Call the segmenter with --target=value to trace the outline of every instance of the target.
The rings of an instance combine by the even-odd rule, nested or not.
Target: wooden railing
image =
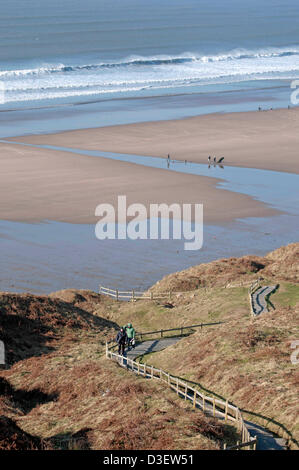
[[[248,293],[249,299],[250,309],[252,316],[255,316],[255,312],[253,302],[253,298],[252,296],[253,294],[257,289],[260,285],[260,278],[258,278],[252,283],[251,284],[248,289]]]
[[[161,292],[155,293],[151,291],[146,292],[144,291],[138,291],[133,289],[128,291],[122,291],[118,289],[113,289],[107,288],[103,286],[99,286],[99,293],[105,295],[109,296],[118,300],[132,300],[132,301],[140,299],[147,300],[145,299],[154,300],[171,300],[172,295],[172,291],[165,292],[159,293]]]
[[[186,330],[191,330],[195,328],[202,328],[205,326],[216,325],[221,324],[226,322],[213,322],[211,323],[203,323],[195,325],[177,327],[177,328],[168,329],[164,329],[148,332],[136,332],[136,337],[138,337],[142,340],[145,336],[148,336],[159,335],[161,338],[164,337],[165,333],[172,333],[173,336],[182,336]],[[180,334],[175,334],[174,332],[178,332]]]
[[[144,332],[137,332],[136,330],[135,337],[135,338],[139,338],[142,341],[145,336],[159,336],[160,338],[172,336],[182,336],[187,333],[188,334],[187,330],[190,330],[189,334],[193,333],[193,329],[197,328],[201,328],[201,329],[205,326],[210,326],[217,325],[225,323],[225,322],[221,321],[223,322],[219,322],[203,323],[194,325],[182,326],[170,329],[164,329],[152,331]],[[114,341],[107,341],[107,343],[110,349],[116,348],[117,346]],[[170,333],[170,335],[165,336],[165,333]],[[173,333],[178,331],[178,334]]]
[[[252,438],[240,411],[239,408],[231,404],[228,400],[224,401],[208,396],[204,395],[183,380],[151,365],[143,364],[134,360],[115,353],[109,347],[108,343],[106,343],[106,358],[112,360],[117,361],[119,365],[145,378],[154,379],[158,379],[176,392],[178,396],[182,397],[186,400],[191,401],[194,409],[199,408],[205,413],[211,416],[224,419],[225,422],[232,421],[236,426],[241,436],[241,444],[237,443],[235,446],[227,448],[224,445],[224,450],[243,449],[247,450],[251,449],[255,451],[257,443],[257,438]]]
[[[252,283],[251,284],[249,287],[249,293],[252,294],[257,288],[260,284],[260,280],[259,278],[257,279]]]
[[[142,299],[143,300],[170,300],[176,296],[183,295],[196,292],[206,292],[211,288],[206,286],[200,286],[195,289],[188,291],[174,291],[170,290],[166,292],[155,292],[150,290],[144,291],[139,291],[135,289],[124,291],[117,289],[112,289],[99,285],[99,293],[116,299],[117,300],[129,300],[133,301]],[[243,281],[236,284],[228,283],[227,285],[218,287],[216,288],[222,289],[243,287],[247,287],[250,281]],[[249,291],[251,288],[251,286],[256,283],[250,284]]]

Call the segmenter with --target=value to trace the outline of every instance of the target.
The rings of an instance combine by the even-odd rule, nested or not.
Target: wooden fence
[[[135,289],[124,291],[117,289],[112,289],[99,285],[99,293],[116,299],[117,300],[128,300],[133,301],[141,299],[144,300],[170,300],[176,296],[203,291],[205,292],[211,288],[203,286],[193,290],[189,291],[181,291],[179,292],[170,290],[166,292],[141,291]],[[245,281],[237,284],[232,284],[230,283],[224,286],[218,288],[224,289],[229,288],[243,287],[248,286],[249,281]]]
[[[194,409],[198,408],[208,415],[218,418],[222,418],[226,422],[231,421],[236,425],[241,437],[241,444],[237,442],[236,446],[228,447],[224,446],[224,450],[236,450],[240,449],[249,450],[256,450],[257,438],[252,438],[240,411],[239,408],[233,405],[227,400],[225,401],[204,395],[183,380],[151,365],[142,364],[133,360],[120,355],[112,351],[106,342],[106,358],[112,360],[116,361],[123,367],[145,378],[152,379],[158,379],[177,393],[177,395],[192,402]]]
[[[132,301],[140,299],[147,300],[145,299],[154,300],[171,300],[172,296],[172,292],[170,291],[162,293],[155,293],[151,291],[146,292],[144,291],[138,291],[133,289],[128,291],[122,291],[118,289],[112,289],[101,286],[99,286],[99,293],[105,295],[109,296],[118,300],[130,300]]]
[[[161,338],[166,337],[177,336],[182,336],[185,334],[191,334],[195,331],[192,330],[196,328],[201,328],[201,329],[205,326],[211,326],[215,325],[224,324],[224,320],[219,322],[202,323],[194,325],[182,326],[170,329],[164,329],[152,331],[144,332],[136,332],[134,336],[142,341],[144,337],[149,336],[157,336]],[[107,341],[109,349],[117,348],[117,344],[115,344],[115,341]],[[165,336],[165,332],[169,334]],[[176,331],[179,334],[175,334]]]
[[[257,290],[258,287],[260,287],[260,278],[258,278],[252,283],[251,284],[248,289],[249,300],[250,306],[250,310],[252,315],[255,316],[255,312],[253,302],[253,296],[252,298],[253,293]]]
[[[260,283],[260,279],[259,278],[257,279],[252,283],[251,283],[249,287],[249,291],[250,295],[252,293],[259,287]]]
[[[195,325],[185,326],[181,326],[176,328],[168,329],[164,329],[148,332],[136,332],[136,337],[140,338],[141,340],[146,336],[150,336],[157,335],[161,337],[165,337],[165,333],[172,333],[173,336],[181,336],[188,331],[189,329],[191,334],[193,328],[202,328],[205,326],[217,325],[225,323],[226,322],[212,322],[210,323],[203,323]],[[174,332],[178,332],[180,334],[175,334]]]

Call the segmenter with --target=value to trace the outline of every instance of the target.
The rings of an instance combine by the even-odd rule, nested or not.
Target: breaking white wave
[[[5,89],[5,101],[9,102],[66,98],[70,97],[117,93],[134,93],[142,90],[206,85],[216,83],[230,83],[254,80],[284,78],[296,78],[299,73],[299,46],[293,46],[282,48],[270,48],[258,50],[252,50],[236,49],[229,52],[211,56],[189,53],[173,56],[131,57],[118,61],[109,61],[90,64],[43,64],[39,67],[33,68],[0,71],[0,79]]]

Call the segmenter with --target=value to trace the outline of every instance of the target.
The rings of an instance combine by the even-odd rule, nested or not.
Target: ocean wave
[[[0,80],[4,86],[5,102],[29,101],[66,98],[74,96],[105,95],[131,93],[136,95],[143,90],[171,89],[178,88],[183,89],[192,86],[233,83],[256,80],[281,79],[290,79],[299,77],[299,47],[292,46],[287,48],[258,50],[252,51],[237,49],[228,53],[210,56],[206,56],[187,53],[175,56],[143,57],[129,57],[121,61],[88,65],[44,64],[40,67],[20,70],[0,71]]]
[[[292,46],[283,48],[269,48],[258,50],[235,49],[227,53],[222,53],[214,55],[200,55],[192,53],[187,53],[180,55],[173,56],[129,57],[119,61],[111,62],[100,62],[95,64],[75,65],[67,65],[62,63],[58,64],[48,64],[38,67],[30,69],[26,69],[6,70],[0,71],[0,78],[4,79],[13,77],[18,78],[29,76],[40,76],[52,74],[60,74],[76,72],[81,72],[100,71],[112,69],[133,68],[146,68],[164,66],[172,66],[189,65],[225,62],[260,59],[284,58],[286,57],[299,56],[299,46]]]
[[[191,80],[183,80],[179,83],[162,83],[164,82],[143,84],[138,86],[126,85],[126,87],[112,87],[108,89],[104,89],[100,87],[89,86],[83,87],[72,87],[66,88],[62,86],[46,90],[42,89],[22,90],[15,94],[10,92],[7,94],[5,102],[22,102],[44,100],[60,99],[89,96],[106,95],[116,94],[135,93],[148,90],[167,90],[176,89],[181,86],[187,89],[198,84],[197,81]],[[225,78],[225,84],[241,83],[247,81],[253,81],[261,78],[258,73],[252,76],[234,77],[220,77],[210,80],[204,81],[202,85],[217,85],[223,83],[222,78]],[[262,80],[273,80],[273,76],[263,76]],[[284,76],[283,79],[292,79],[292,76]]]

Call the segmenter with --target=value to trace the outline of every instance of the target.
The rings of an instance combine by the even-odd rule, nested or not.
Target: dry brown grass
[[[258,276],[277,281],[281,280],[292,282],[299,282],[299,243],[294,243],[284,247],[282,247],[270,253],[264,257],[249,255],[238,258],[221,259],[209,263],[197,265],[180,272],[174,273],[164,277],[161,281],[157,282],[151,289],[156,291],[165,292],[171,290],[175,292],[193,290],[202,287],[211,287],[224,286],[230,283],[249,282]]]
[[[98,332],[103,338],[112,333],[115,335],[117,325],[103,318],[95,316],[90,313],[91,303],[91,294],[87,293],[85,306],[83,294],[80,293],[80,305],[62,300],[55,297],[39,296],[27,294],[0,293],[0,339],[5,342],[6,356],[6,363],[10,365],[23,359],[49,353],[55,349],[57,342],[61,342],[63,337],[65,342],[80,340],[80,333],[85,334],[89,332]],[[94,294],[96,300],[101,296]],[[94,301],[93,308],[98,304]]]
[[[49,299],[45,296],[5,294],[1,298],[3,307],[1,319],[12,335],[19,325],[24,326],[14,342],[9,343],[10,352],[10,367],[0,373],[0,413],[5,417],[8,431],[0,430],[0,441],[2,448],[13,449],[160,449],[219,449],[221,438],[229,442],[235,437],[227,426],[221,425],[213,432],[213,422],[203,416],[200,428],[198,413],[160,384],[136,377],[104,358],[104,343],[107,336],[115,336],[115,324],[89,313],[99,305],[97,295],[85,293],[87,305],[85,310],[83,294],[72,292],[56,294]],[[36,350],[24,347],[36,337]]]
[[[232,438],[236,438],[226,426],[221,424],[216,426],[210,418],[202,417],[201,428],[198,412],[194,412],[189,404],[182,401],[161,384],[136,377],[104,358],[96,358],[98,345],[82,344],[89,349],[90,360],[78,359],[73,361],[77,356],[76,346],[67,350],[68,358],[64,348],[43,358],[32,358],[22,361],[3,373],[11,388],[18,394],[19,387],[28,392],[33,389],[49,395],[55,392],[56,396],[53,400],[38,403],[28,412],[19,412],[14,415],[15,424],[24,432],[58,448],[125,449],[219,449],[222,439],[231,442]]]
[[[296,279],[295,264],[298,248],[297,244],[270,254],[266,258],[248,257],[220,261],[196,267],[161,282],[159,286],[189,288],[200,283],[211,287],[173,297],[174,309],[165,309],[161,303],[143,301],[132,303],[117,302],[89,291],[61,291],[48,296],[21,295],[4,293],[0,295],[0,334],[7,347],[9,369],[0,372],[0,413],[6,418],[7,435],[0,426],[0,444],[2,448],[115,449],[219,449],[221,442],[234,443],[237,437],[231,428],[199,413],[158,382],[138,378],[103,357],[105,339],[114,337],[117,326],[131,321],[139,331],[174,327],[191,324],[224,320],[228,323],[198,331],[165,351],[153,354],[147,362],[200,385],[205,393],[229,399],[248,412],[251,419],[261,417],[276,420],[277,431],[284,426],[293,440],[298,440],[298,407],[297,403],[298,371],[290,361],[290,343],[299,337],[296,305],[298,294],[295,284],[280,282],[280,290],[272,297],[276,310],[260,317],[252,323],[249,311],[247,288],[222,289],[218,286],[235,279],[252,279],[262,272],[270,278],[279,272],[280,279]]]
[[[249,315],[247,321],[232,320],[227,324],[221,325],[212,331],[207,329],[202,332],[198,332],[164,351],[153,354],[144,360],[149,363],[199,384],[207,394],[227,398],[232,401],[239,407],[251,412],[247,416],[254,420],[257,414],[266,418],[259,422],[265,424],[268,419],[273,419],[281,424],[280,429],[282,434],[284,426],[289,433],[288,437],[294,442],[299,440],[299,428],[298,387],[298,366],[292,364],[290,360],[290,342],[296,338],[298,331],[297,309],[292,307],[265,314],[251,323]],[[279,428],[277,423],[275,430]]]

